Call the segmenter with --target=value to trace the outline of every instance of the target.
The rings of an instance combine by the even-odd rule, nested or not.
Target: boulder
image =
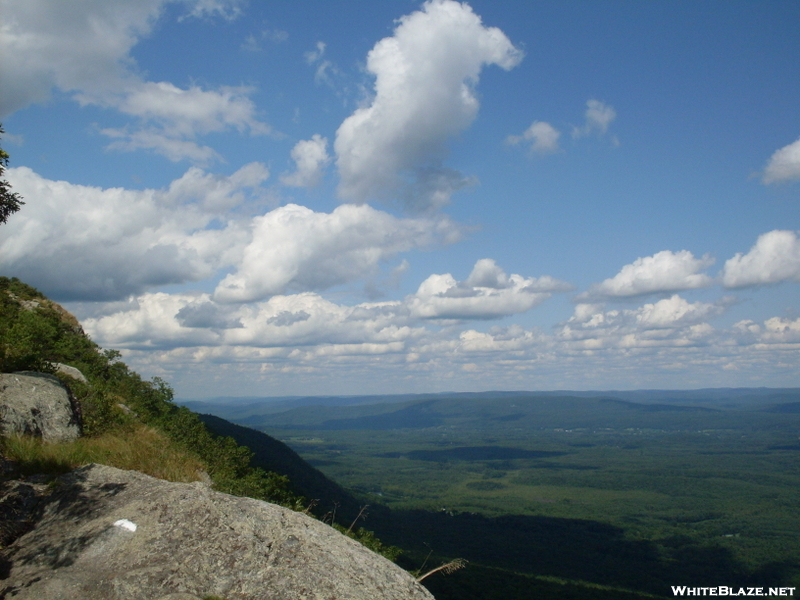
[[[61,373],[79,381],[83,383],[88,383],[88,381],[84,374],[78,369],[69,365],[61,363],[55,363],[56,372]]]
[[[219,493],[200,482],[190,484],[165,482],[136,472],[89,464],[61,477],[50,496],[40,502],[40,516],[34,528],[14,542],[5,553],[7,578],[0,580],[0,597],[28,600],[50,599],[119,600],[204,598],[211,595],[228,600],[433,600],[432,596],[405,571],[332,528],[308,516],[266,502]]]
[[[30,434],[40,437],[47,441],[72,441],[80,436],[80,422],[68,391],[54,375],[34,372],[0,374],[0,435]]]

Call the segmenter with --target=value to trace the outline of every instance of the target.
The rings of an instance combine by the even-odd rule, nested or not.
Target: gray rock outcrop
[[[80,370],[72,366],[61,363],[55,363],[56,372],[64,374],[83,383],[88,383],[88,380]]]
[[[69,392],[54,375],[31,372],[0,374],[0,435],[28,434],[40,437],[46,441],[72,441],[80,436],[80,421],[69,397]]]
[[[218,493],[201,483],[187,484],[165,482],[134,471],[124,471],[101,465],[88,465],[62,477],[49,497],[41,501],[35,528],[16,540],[5,553],[7,578],[0,581],[0,596],[20,600],[62,600],[78,598],[85,600],[130,600],[216,596],[229,600],[433,600],[432,596],[401,568],[313,518],[265,502]]]

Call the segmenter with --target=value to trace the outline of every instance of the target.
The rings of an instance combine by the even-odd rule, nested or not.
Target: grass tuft
[[[92,438],[81,438],[73,442],[61,443],[48,443],[30,436],[13,436],[0,440],[0,449],[5,457],[18,463],[19,472],[24,475],[45,474],[63,474],[79,466],[91,463],[100,463],[126,470],[136,470],[157,478],[175,482],[188,482],[200,480],[204,465],[197,457],[180,448],[162,433],[148,426],[137,426],[111,432]]]

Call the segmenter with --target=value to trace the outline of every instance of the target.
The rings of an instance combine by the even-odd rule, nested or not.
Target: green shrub
[[[30,371],[53,372],[54,370],[50,361],[55,341],[58,333],[56,327],[41,313],[36,310],[22,310],[17,313],[13,323],[3,331],[0,347],[0,370],[6,372],[30,370]]]

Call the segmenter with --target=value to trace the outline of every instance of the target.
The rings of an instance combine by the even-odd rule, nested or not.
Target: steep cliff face
[[[0,597],[18,600],[68,600],[130,600],[171,598],[174,593],[202,599],[211,595],[228,600],[268,599],[273,600],[432,600],[432,596],[405,571],[328,526],[308,516],[261,501],[218,493],[201,483],[188,484],[170,483],[135,472],[90,464],[61,477],[36,509],[33,529],[19,538],[5,551],[5,579],[0,581]]]

